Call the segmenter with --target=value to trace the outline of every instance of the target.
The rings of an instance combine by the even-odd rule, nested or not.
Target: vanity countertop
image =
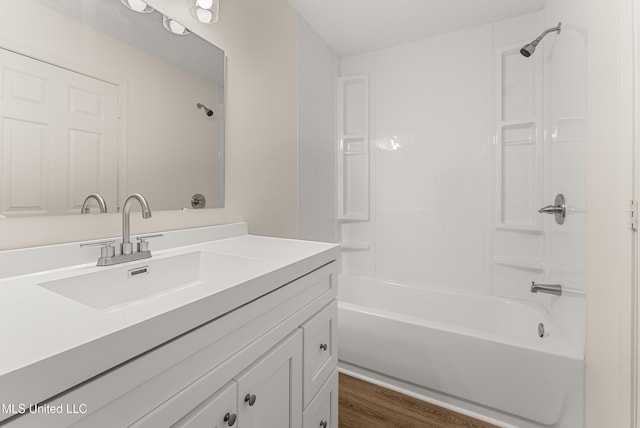
[[[340,248],[334,244],[247,235],[245,225],[234,229],[241,232],[230,237],[226,226],[215,226],[220,233],[212,233],[223,238],[153,251],[153,258],[107,267],[96,267],[94,262],[24,274],[0,279],[0,323],[2,327],[0,361],[0,403],[29,404],[37,403],[82,382],[263,295],[288,282],[337,259]],[[150,261],[199,251],[204,251],[226,256],[246,258],[254,261],[247,265],[231,263],[215,267],[215,278],[155,294],[151,297],[100,309],[89,306],[45,288],[41,284],[69,277],[125,267],[132,269],[144,265]],[[0,265],[16,260],[16,254],[0,253]],[[40,255],[46,254],[47,246],[33,251]],[[0,413],[0,421],[12,415]]]

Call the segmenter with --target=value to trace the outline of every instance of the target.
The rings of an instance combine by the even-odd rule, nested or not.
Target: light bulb
[[[211,9],[213,5],[213,0],[196,0],[195,4],[196,4],[197,7],[204,9]]]
[[[195,18],[200,22],[207,24],[214,23],[218,22],[219,18],[219,0],[193,0],[191,4],[193,5],[190,10],[191,15]]]
[[[191,10],[191,14],[199,21],[203,23],[207,24],[211,23],[213,19],[213,15],[212,11],[207,9],[203,9],[199,7],[193,7]]]
[[[154,11],[154,9],[142,0],[121,0],[121,3],[130,9],[136,12],[143,13],[149,13]]]
[[[185,26],[174,20],[170,18],[163,14],[163,24],[165,28],[175,34],[180,35],[186,35],[190,33],[190,32]]]

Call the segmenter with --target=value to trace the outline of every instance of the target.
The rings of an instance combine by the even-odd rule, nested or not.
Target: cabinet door
[[[238,420],[242,428],[274,427],[281,428],[302,428],[302,335],[299,329],[266,354],[236,378],[238,385]]]
[[[237,414],[237,385],[235,381],[232,381],[215,394],[199,405],[175,424],[170,427],[175,428],[221,428],[225,427],[236,426]]]
[[[337,302],[335,300],[302,325],[303,333],[303,352],[304,356],[303,367],[304,408],[306,408],[332,373],[337,365]]]
[[[333,373],[322,387],[318,393],[304,412],[303,417],[304,428],[338,428],[338,372],[336,368]]]

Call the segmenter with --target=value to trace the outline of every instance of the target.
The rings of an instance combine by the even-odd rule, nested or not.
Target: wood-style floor
[[[482,428],[497,428],[493,425],[440,407],[370,383],[340,373],[339,378],[339,428]]]

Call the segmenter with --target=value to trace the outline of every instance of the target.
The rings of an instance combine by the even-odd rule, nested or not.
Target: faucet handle
[[[164,236],[162,235],[164,234],[152,234],[154,235],[149,235],[139,236],[136,238],[139,242],[138,243],[138,251],[149,251],[149,244],[148,239],[151,239]]]
[[[101,258],[110,258],[115,256],[115,240],[102,240],[104,241],[90,242],[84,242],[80,244],[81,247],[90,246],[95,246],[102,245],[101,252]]]
[[[138,236],[136,239],[140,241],[154,238],[161,237],[164,235],[162,234],[150,234],[152,235],[148,235]]]

